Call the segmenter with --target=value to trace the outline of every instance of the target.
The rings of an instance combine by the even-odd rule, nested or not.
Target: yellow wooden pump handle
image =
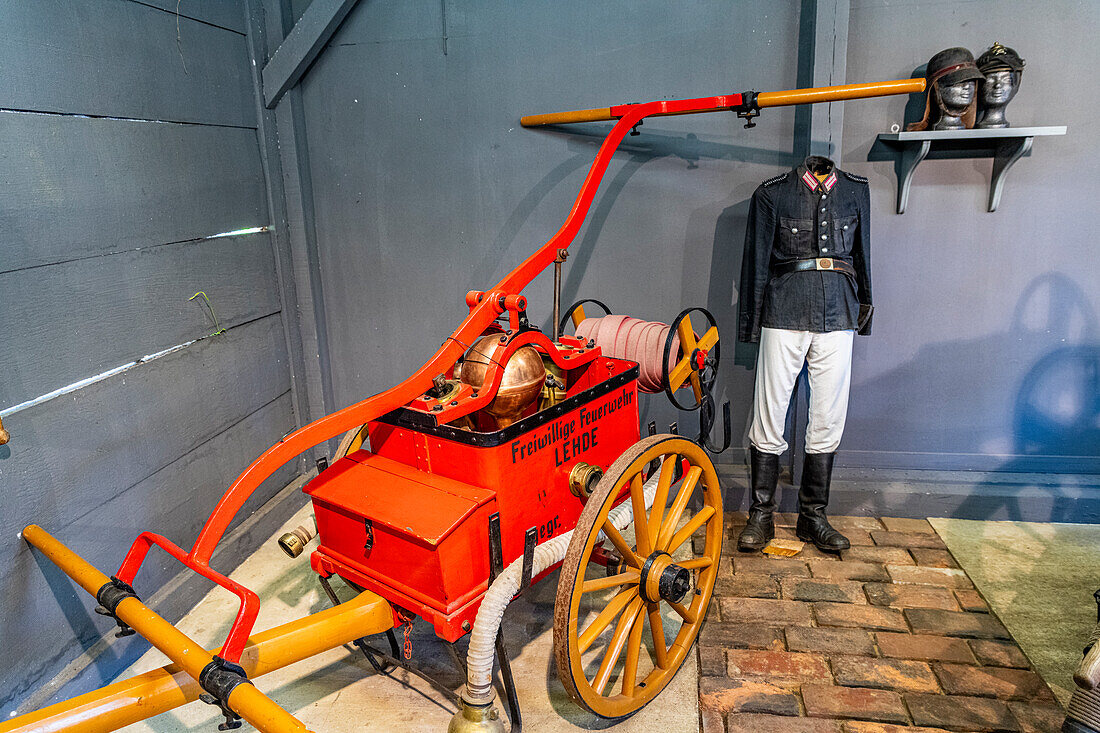
[[[760,92],[755,99],[756,107],[762,108],[866,98],[924,92],[926,84],[924,77],[868,83],[767,92]],[[607,121],[621,118],[635,104],[532,115],[521,117],[521,125],[528,127],[574,123]],[[646,116],[666,116],[710,112],[727,111],[742,103],[747,93],[695,99],[678,102],[669,102],[667,111],[656,111]]]

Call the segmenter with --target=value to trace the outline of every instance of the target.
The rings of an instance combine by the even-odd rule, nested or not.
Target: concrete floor
[[[1081,658],[1082,649],[1096,623],[1097,611],[1092,594],[1100,585],[1100,525],[929,519],[961,566],[965,570],[1062,704],[1066,705],[1074,687],[1072,675]]]
[[[389,680],[376,673],[358,652],[341,647],[257,679],[255,685],[314,730],[335,733],[343,731],[398,731],[444,733],[455,709],[428,684],[400,670]],[[558,680],[552,653],[552,619],[557,576],[555,572],[512,603],[505,616],[504,630],[516,679],[525,729],[543,731],[595,730],[613,727],[618,731],[660,731],[664,733],[696,733],[699,729],[697,661],[694,650],[674,680],[650,705],[618,726],[580,710],[567,696]],[[306,505],[231,575],[258,593],[262,604],[256,629],[265,629],[325,608],[329,605],[305,556],[290,561],[276,545],[274,538],[308,518],[312,506]],[[177,626],[210,649],[223,640],[236,610],[236,597],[215,588]],[[173,733],[215,730],[219,719],[212,706],[195,702],[124,730]],[[458,689],[464,681],[442,643],[436,639],[426,624],[420,621],[413,636],[414,660]],[[168,661],[154,649],[133,665],[122,677],[157,668]]]

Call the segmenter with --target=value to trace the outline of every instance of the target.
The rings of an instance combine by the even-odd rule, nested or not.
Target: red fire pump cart
[[[615,119],[562,229],[493,288],[466,294],[469,314],[427,363],[401,384],[292,432],[252,463],[222,497],[189,551],[150,531],[139,536],[113,577],[104,575],[35,524],[24,528],[23,537],[98,600],[98,611],[115,618],[121,633],[139,632],[174,664],[0,724],[0,731],[111,731],[199,698],[221,707],[229,729],[243,719],[266,732],[307,731],[306,726],[249,683],[264,673],[343,644],[355,642],[379,668],[395,664],[417,671],[400,654],[393,631],[421,617],[447,642],[470,634],[467,686],[464,690],[451,730],[503,730],[492,688],[494,654],[505,678],[513,730],[519,729],[519,712],[499,631],[500,617],[512,596],[560,565],[554,620],[555,658],[563,686],[579,705],[607,719],[629,716],[654,698],[677,673],[696,638],[711,599],[722,543],[722,500],[718,477],[705,449],[715,409],[709,393],[718,359],[719,336],[712,317],[699,333],[686,310],[670,326],[613,315],[586,319],[583,301],[558,321],[559,271],[617,146],[646,117],[732,110],[751,125],[760,108],[924,91],[924,79],[654,102],[523,118],[525,126]],[[209,559],[231,520],[261,481],[302,452],[346,432],[338,454],[305,488],[315,509],[319,543],[309,560],[335,604],[329,578],[336,575],[360,593],[352,601],[270,630],[253,634],[259,602],[255,593],[210,567]],[[221,649],[206,651],[143,604],[132,584],[153,547],[237,595],[241,607]],[[640,438],[638,391],[665,391],[679,407],[704,413],[697,442],[671,433]],[[550,336],[528,325],[523,290],[539,272],[555,266],[554,331]],[[303,529],[281,541],[290,554],[299,554],[314,532]],[[389,653],[371,646],[363,637],[387,633]],[[570,319],[577,334],[559,333]]]

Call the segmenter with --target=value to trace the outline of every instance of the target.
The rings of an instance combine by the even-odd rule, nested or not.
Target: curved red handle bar
[[[152,543],[158,545],[183,564],[237,594],[242,603],[232,628],[228,654],[232,657],[251,631],[256,617],[256,600],[254,594],[208,567],[211,555],[233,518],[252,493],[282,465],[308,449],[377,418],[415,399],[431,387],[433,378],[453,366],[469,344],[484,332],[504,310],[505,305],[519,303],[515,297],[543,270],[553,264],[559,250],[568,248],[580,230],[613,155],[629,130],[649,115],[716,111],[741,104],[740,94],[628,105],[612,108],[613,115],[620,118],[604,140],[563,225],[543,246],[519,265],[479,301],[471,305],[469,314],[435,354],[408,379],[389,389],[315,421],[287,435],[250,464],[222,496],[188,554],[163,538],[146,532],[135,541],[117,575],[130,582],[137,573]]]

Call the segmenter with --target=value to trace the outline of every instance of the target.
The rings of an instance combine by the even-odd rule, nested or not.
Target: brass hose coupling
[[[595,489],[597,484],[604,474],[603,470],[598,466],[579,461],[572,468],[569,474],[569,486],[572,493],[583,499],[587,499]]]
[[[460,708],[449,723],[448,733],[505,733],[504,723],[495,705],[495,696],[486,701],[471,702],[462,697]]]
[[[310,524],[313,525],[312,529],[306,525],[301,525],[279,537],[278,543],[281,549],[291,558],[295,558],[301,555],[305,548],[312,539],[318,535],[315,518]]]

